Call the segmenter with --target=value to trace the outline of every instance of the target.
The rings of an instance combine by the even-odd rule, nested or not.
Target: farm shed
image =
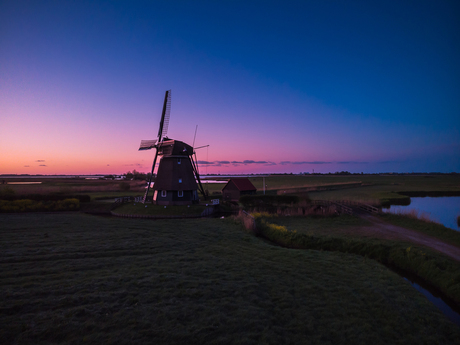
[[[248,178],[231,178],[228,182],[222,189],[223,201],[238,201],[241,195],[247,195],[256,194],[257,189],[253,185]]]

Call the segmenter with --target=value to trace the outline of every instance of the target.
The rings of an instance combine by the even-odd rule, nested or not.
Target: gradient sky
[[[201,173],[335,172],[460,172],[460,1],[455,1],[163,1],[0,1],[0,174],[72,174],[123,173],[129,170],[149,171],[155,151],[137,151],[141,139],[156,139],[165,90],[172,89],[171,119],[167,136],[192,144],[196,124],[198,128],[195,146],[211,145],[198,151]]]

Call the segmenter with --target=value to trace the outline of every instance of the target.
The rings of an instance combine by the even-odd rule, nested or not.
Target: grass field
[[[6,344],[52,343],[187,344],[460,344],[460,331],[406,281],[376,262],[356,255],[308,250],[290,250],[268,244],[244,232],[241,226],[227,219],[155,220],[108,218],[77,214],[2,214],[0,218],[0,283],[2,298],[0,313],[0,339]]]
[[[335,184],[361,182],[362,186],[355,188],[350,188],[316,192],[309,192],[310,198],[320,200],[350,200],[379,202],[385,204],[407,203],[409,199],[404,193],[431,193],[435,192],[446,193],[456,193],[460,194],[460,175],[456,174],[448,175],[372,175],[365,174],[361,175],[272,175],[265,177],[266,190],[266,194],[275,193],[284,189],[325,186]],[[259,194],[263,192],[263,177],[248,177],[257,189]],[[220,192],[224,185],[220,184],[210,184],[204,186],[211,194]]]
[[[185,216],[183,217],[192,216],[200,216],[203,211],[207,208],[205,205],[197,205],[195,204],[191,205],[169,206],[154,205],[150,204],[145,205],[141,203],[126,203],[113,210],[117,214],[145,215],[150,216]]]
[[[272,175],[265,177],[266,193],[275,193],[284,189],[321,186],[334,184],[359,182],[363,183],[361,187],[315,192],[309,192],[309,198],[323,200],[351,200],[380,202],[385,204],[392,203],[407,203],[409,199],[404,193],[460,193],[460,174],[450,175]],[[49,193],[73,193],[90,194],[93,200],[97,198],[112,198],[119,196],[142,195],[145,190],[146,181],[123,181],[74,179],[22,178],[18,177],[13,179],[5,179],[6,182],[31,181],[42,181],[40,185],[0,185],[0,195],[6,187],[18,194]],[[211,196],[221,192],[225,184],[209,184],[203,183],[204,189],[208,190]],[[257,176],[249,178],[257,189],[259,194],[263,192],[263,178]],[[122,183],[129,184],[129,191],[123,190]]]

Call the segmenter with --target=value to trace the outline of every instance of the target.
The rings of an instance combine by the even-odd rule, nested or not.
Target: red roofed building
[[[228,182],[222,189],[223,201],[238,201],[241,195],[247,195],[256,194],[257,189],[253,185],[248,178],[231,178]]]

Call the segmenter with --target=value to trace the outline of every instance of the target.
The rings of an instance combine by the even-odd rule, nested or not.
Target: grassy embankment
[[[291,250],[267,244],[241,230],[240,226],[228,220],[216,219],[176,220],[150,220],[95,217],[81,214],[0,215],[0,281],[2,292],[2,306],[0,310],[0,337],[4,343],[112,343],[201,344],[205,343],[242,344],[367,344],[460,343],[460,330],[407,282],[375,261],[351,254],[310,250]]]
[[[271,215],[260,215],[255,215],[257,220],[257,230],[260,235],[280,245],[291,248],[313,249],[356,254],[373,259],[386,265],[392,266],[417,276],[440,291],[460,305],[460,263],[432,250],[401,241],[376,239],[361,235],[357,228],[370,225],[367,221],[353,216],[344,216],[333,218],[278,217]],[[449,243],[456,245],[460,242],[460,233],[437,224],[429,224],[421,231],[430,234],[442,229],[435,236]],[[408,219],[400,216],[399,225],[403,225],[416,230],[420,230],[418,225],[420,221]],[[392,219],[397,219],[397,216],[391,216]],[[351,227],[355,231],[347,231]]]

